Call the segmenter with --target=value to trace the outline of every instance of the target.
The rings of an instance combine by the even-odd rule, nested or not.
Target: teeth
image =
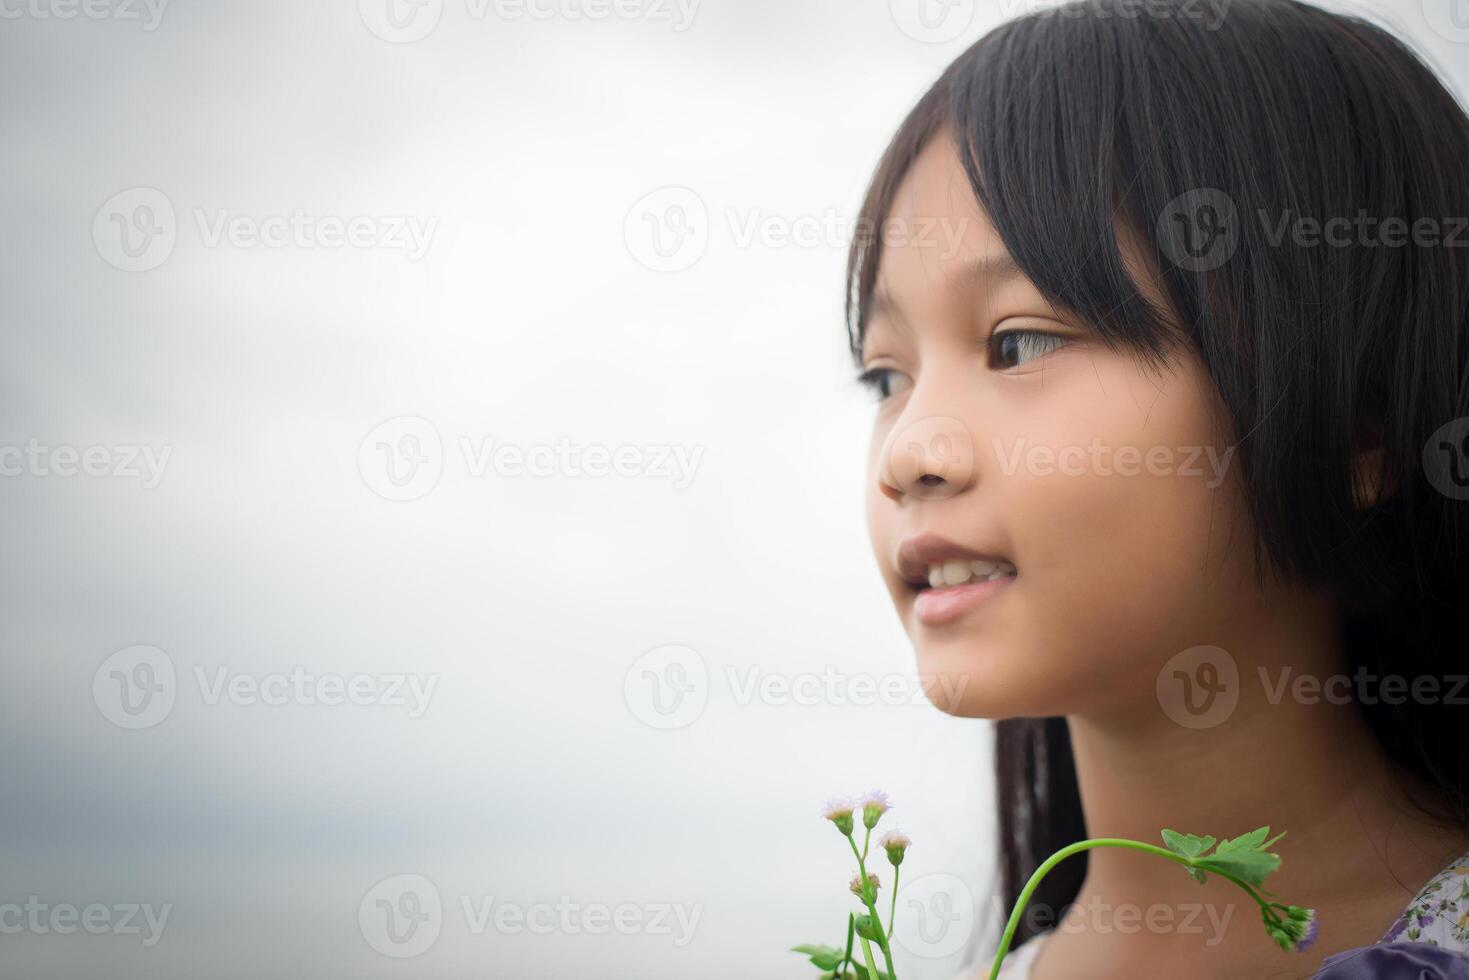
[[[1016,575],[1016,565],[1007,561],[969,560],[952,559],[939,564],[930,565],[928,571],[928,580],[931,587],[936,588],[960,585],[971,580],[986,581]]]

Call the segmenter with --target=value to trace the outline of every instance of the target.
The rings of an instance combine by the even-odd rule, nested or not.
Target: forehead
[[[950,129],[941,129],[927,142],[899,183],[882,227],[883,245],[867,316],[870,327],[906,329],[906,321],[979,309],[1016,298],[1034,299],[1054,312],[1062,308],[1045,298],[1015,263],[999,233],[974,194]],[[1174,316],[1156,265],[1146,259],[1145,241],[1122,221],[1113,228],[1114,241],[1094,243],[1097,248],[1116,248],[1126,274],[1146,302],[1160,312],[1172,328]],[[1087,246],[1079,241],[1073,243],[1079,253]]]
[[[993,229],[973,193],[958,153],[951,130],[942,129],[926,142],[901,180],[895,194],[887,217],[898,220],[916,218],[949,217],[957,220],[968,219],[971,223],[983,226],[983,230],[993,233]]]
[[[944,304],[972,304],[975,290],[1027,283],[984,210],[976,200],[949,132],[941,131],[925,145],[899,184],[881,229],[883,245],[868,317],[873,325],[935,314]]]

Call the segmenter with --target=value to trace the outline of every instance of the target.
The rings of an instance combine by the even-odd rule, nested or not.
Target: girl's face
[[[1179,352],[1165,370],[1150,367],[1128,351],[1110,351],[1081,323],[1056,311],[1017,269],[971,191],[951,140],[943,133],[930,142],[906,175],[890,212],[863,352],[864,375],[879,397],[867,477],[869,527],[878,561],[935,703],[951,713],[985,717],[1123,712],[1154,693],[1158,672],[1172,656],[1194,646],[1228,646],[1232,628],[1257,613],[1251,547],[1253,539],[1228,434],[1215,426],[1224,416],[1209,378],[1191,350]]]

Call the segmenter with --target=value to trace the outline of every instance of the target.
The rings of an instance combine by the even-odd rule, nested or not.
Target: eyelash
[[[890,393],[884,390],[886,380],[892,376],[900,373],[890,368],[876,367],[863,371],[857,378],[859,384],[863,387],[880,402],[890,397]]]
[[[988,363],[992,370],[1007,370],[1034,359],[1052,353],[1069,342],[1068,338],[1044,331],[1018,329],[992,333],[986,342]],[[886,388],[889,377],[901,372],[891,368],[875,367],[863,371],[856,380],[881,402],[892,395]],[[1021,355],[1032,353],[1031,357],[1012,365],[999,365],[1007,342],[1019,344]],[[1034,346],[1038,340],[1044,349],[1036,351]],[[1024,350],[1027,345],[1032,346],[1030,351]]]
[[[1041,357],[1051,353],[1068,343],[1068,338],[1043,331],[1018,329],[993,333],[988,339],[987,344],[990,367],[994,368],[1003,350],[1003,345],[1012,338],[1016,338],[1024,348],[1027,338],[1032,344],[1037,340],[1048,346],[1034,356]],[[1018,364],[995,369],[1002,370],[1018,366]]]

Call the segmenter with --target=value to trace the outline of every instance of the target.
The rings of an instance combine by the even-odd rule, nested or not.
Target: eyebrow
[[[1029,280],[1009,253],[1002,252],[972,260],[946,277],[946,288],[957,289],[979,286],[991,286],[1018,279]],[[872,293],[867,319],[880,315],[890,316],[901,321],[902,317],[897,305],[879,285]]]

